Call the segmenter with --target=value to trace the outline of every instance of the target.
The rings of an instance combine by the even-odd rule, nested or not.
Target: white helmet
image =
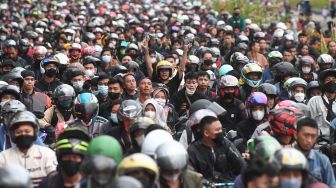
[[[160,130],[155,130],[151,132],[146,136],[142,145],[141,152],[150,156],[154,156],[155,154],[155,152],[159,145],[167,141],[173,140],[173,138],[171,135],[171,134],[164,130],[158,129]]]

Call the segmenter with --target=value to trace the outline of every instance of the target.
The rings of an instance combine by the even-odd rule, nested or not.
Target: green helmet
[[[88,153],[92,155],[99,155],[109,157],[115,160],[116,164],[118,165],[122,159],[122,149],[118,141],[114,138],[110,136],[104,135],[94,138],[90,143],[88,149]]]
[[[269,159],[277,150],[281,149],[281,145],[280,144],[274,137],[267,135],[262,135],[248,141],[248,148],[249,152],[255,155],[262,155],[260,156],[266,159]]]

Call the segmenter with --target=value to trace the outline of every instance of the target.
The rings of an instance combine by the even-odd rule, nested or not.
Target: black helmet
[[[276,88],[273,84],[265,83],[262,84],[257,87],[257,91],[264,93],[266,95],[272,95],[276,96],[277,95]]]
[[[23,123],[29,123],[33,126],[34,130],[34,135],[35,139],[37,138],[38,134],[39,124],[36,117],[32,112],[28,111],[20,111],[16,113],[15,113],[11,119],[9,125],[10,136],[13,141],[14,139],[14,130],[15,130]]]
[[[20,94],[19,90],[16,86],[12,85],[6,85],[8,86],[3,86],[0,91],[0,97],[1,99],[3,95],[9,94],[14,96],[16,100],[20,100]]]
[[[332,69],[327,69],[323,71],[319,74],[319,80],[321,84],[323,84],[325,80],[325,78],[329,76],[333,76],[336,77],[336,68]]]
[[[240,63],[244,65],[248,64],[250,62],[248,58],[243,54],[240,52],[236,52],[232,54],[230,58],[230,64],[231,64],[233,68],[237,70],[237,64]]]
[[[64,110],[68,110],[72,107],[74,98],[75,98],[76,94],[72,86],[71,86],[67,84],[62,84],[55,88],[54,92],[52,96],[53,103],[59,108],[63,109]]]
[[[206,99],[200,99],[192,103],[189,109],[189,115],[191,115],[195,112],[202,109],[206,109],[209,105],[210,106],[211,103],[212,102]]]
[[[26,33],[25,31],[24,37],[30,39],[34,39],[34,40],[38,38],[38,34],[36,32],[32,31],[27,31]]]
[[[24,111],[26,110],[26,106],[21,102],[18,100],[10,100],[3,105],[1,109],[1,116],[6,129],[8,128],[10,121],[10,120],[15,113],[20,111]]]

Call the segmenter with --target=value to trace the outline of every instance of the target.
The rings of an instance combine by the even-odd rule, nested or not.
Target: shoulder
[[[55,152],[51,149],[47,147],[38,145],[35,145],[34,143],[33,147],[35,147],[39,149],[43,155],[48,156],[53,155],[51,156],[55,155]]]

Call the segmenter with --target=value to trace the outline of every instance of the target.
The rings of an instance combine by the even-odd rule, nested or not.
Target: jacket
[[[62,84],[62,82],[61,82],[57,79],[56,79],[53,81],[49,83],[47,81],[46,83],[43,77],[41,77],[43,78],[39,80],[35,85],[35,87],[39,89],[42,92],[48,95],[49,96],[51,96],[54,91],[56,88],[58,86]]]
[[[228,24],[234,28],[235,27],[239,27],[241,30],[245,32],[246,30],[246,26],[245,19],[241,16],[238,17],[238,19],[236,19],[232,16],[230,19],[229,17]]]
[[[195,172],[191,170],[188,169],[182,173],[180,177],[181,185],[180,187],[183,188],[201,188],[203,187],[202,180],[201,176]],[[170,187],[166,184],[164,179],[162,178],[160,178],[160,188],[168,188]]]
[[[79,119],[78,118],[68,124],[69,127],[86,127],[88,131],[88,134],[93,138],[98,136],[102,134],[103,126],[104,128],[104,123],[108,122],[108,120],[102,117],[98,116],[97,116],[89,126],[84,125],[84,123]]]
[[[219,183],[228,182],[232,182],[241,171],[245,165],[245,161],[239,152],[233,144],[228,140],[224,137],[223,144],[220,145],[216,145],[212,148],[209,147],[203,144],[203,140],[200,139],[191,144],[188,150],[189,158],[190,165],[198,172],[202,174],[204,178],[212,182],[221,182]]]
[[[56,123],[64,122],[65,120],[64,117],[60,111],[56,106],[53,106],[49,108],[44,112],[44,117],[41,119],[39,119],[40,128],[44,128],[51,125],[55,127],[58,124]],[[70,117],[66,121],[71,121],[75,118],[73,114],[71,114],[71,110],[69,113]]]
[[[22,98],[22,103],[27,107],[27,111],[31,111],[32,112],[36,115],[36,113],[44,114],[45,110],[52,106],[51,100],[46,94],[39,92],[33,91],[32,95],[24,92],[21,94]],[[40,117],[39,117],[37,118],[42,118]]]
[[[191,96],[187,96],[185,87],[182,89],[172,97],[172,103],[175,107],[175,109],[180,116],[184,113],[189,109],[191,104],[197,100],[202,99],[206,99],[206,96],[205,96],[196,90],[194,94]]]
[[[50,149],[46,147],[40,146],[34,144],[28,149],[27,154],[23,154],[17,147],[13,147],[4,151],[0,153],[0,166],[4,166],[12,164],[20,165],[28,171],[31,178],[33,182],[34,187],[37,187],[44,177],[51,173],[55,171],[58,163],[57,162],[55,152]]]

